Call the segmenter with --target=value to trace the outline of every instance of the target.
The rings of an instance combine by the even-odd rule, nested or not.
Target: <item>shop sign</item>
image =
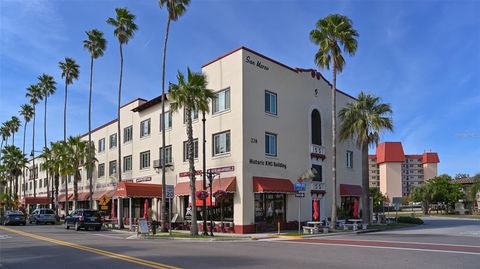
[[[224,166],[226,167],[222,167],[207,169],[208,174],[209,173],[219,173],[230,172],[234,171],[235,166]]]
[[[153,178],[149,176],[147,177],[136,178],[135,181],[135,182],[139,183],[137,182],[145,182],[153,180],[151,179]]]
[[[249,163],[251,164],[258,165],[274,167],[278,167],[286,169],[287,167],[287,165],[283,163],[274,161],[266,160],[261,160],[249,159]]]
[[[190,172],[186,171],[188,172],[181,172],[179,173],[179,177],[188,177],[190,176]],[[202,174],[202,171],[201,170],[197,170],[195,174],[197,176]]]
[[[259,60],[255,60],[253,59],[249,56],[247,56],[245,62],[252,65],[252,66],[256,66],[257,68],[262,69],[268,71],[269,69],[269,67],[265,65]]]

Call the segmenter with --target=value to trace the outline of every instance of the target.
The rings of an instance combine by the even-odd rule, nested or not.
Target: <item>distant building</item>
[[[439,162],[438,154],[434,152],[428,152],[421,154],[404,154],[403,148],[401,142],[385,142],[378,145],[376,151],[376,155],[369,155],[369,177],[370,187],[378,187],[382,193],[391,199],[393,197],[400,197],[409,195],[413,187],[420,185],[425,181],[437,176],[437,166]]]

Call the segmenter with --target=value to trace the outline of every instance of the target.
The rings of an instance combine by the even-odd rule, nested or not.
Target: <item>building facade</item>
[[[316,70],[292,68],[247,48],[241,47],[204,65],[201,70],[207,77],[208,85],[216,94],[206,118],[206,164],[207,170],[217,173],[213,181],[213,191],[224,190],[227,194],[220,203],[213,199],[214,217],[231,224],[231,230],[238,233],[249,233],[287,224],[297,220],[301,202],[301,221],[319,220],[329,217],[332,200],[331,94],[330,85]],[[200,205],[198,200],[189,196],[189,178],[186,145],[187,140],[184,111],[170,112],[168,97],[159,96],[148,101],[139,98],[121,107],[121,137],[117,133],[118,120],[113,120],[93,130],[91,135],[96,147],[98,161],[93,172],[94,201],[105,195],[113,199],[108,205],[96,206],[114,215],[115,199],[124,199],[124,215],[138,217],[144,214],[142,208],[145,198],[152,210],[153,218],[157,217],[160,210],[161,188],[161,167],[159,167],[161,152],[165,150],[167,184],[173,186],[175,194],[171,208],[178,222],[188,221],[193,200]],[[351,212],[354,200],[361,197],[362,154],[352,140],[337,143],[337,205]],[[197,190],[201,190],[202,150],[202,114],[193,112],[194,151]],[[296,198],[294,194],[294,183],[312,167],[317,173],[311,182],[307,182],[304,198]],[[343,92],[337,90],[337,106],[339,110],[355,98]],[[79,192],[88,193],[88,182],[86,172],[81,170],[82,178],[79,184]],[[161,124],[165,124],[166,148],[161,148]],[[117,165],[118,143],[122,143],[122,166]],[[117,173],[122,173],[123,184],[118,184]],[[165,115],[161,114],[161,102],[165,102]],[[37,189],[38,193],[45,191],[43,184]],[[32,189],[27,186],[27,196],[32,195]],[[38,182],[46,175],[40,173]],[[88,133],[81,137],[88,140]],[[201,212],[197,212],[198,218],[202,218]],[[81,197],[87,201],[88,194]]]
[[[369,177],[370,187],[375,187],[380,188],[381,192],[389,198],[408,196],[413,188],[421,184],[425,181],[437,176],[439,158],[437,153],[433,152],[428,152],[421,154],[404,154],[403,148],[401,142],[385,142],[378,145],[376,151],[376,155],[369,155]]]

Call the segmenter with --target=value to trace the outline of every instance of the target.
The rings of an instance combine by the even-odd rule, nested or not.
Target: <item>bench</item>
[[[314,234],[319,232],[318,228],[317,227],[303,226],[302,225],[303,229],[303,233]]]

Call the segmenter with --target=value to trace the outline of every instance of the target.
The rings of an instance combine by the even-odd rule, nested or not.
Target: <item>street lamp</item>
[[[154,160],[153,165],[153,167],[156,173],[159,174],[164,168],[162,167],[162,163],[163,163],[160,158],[159,160]],[[167,227],[163,224],[168,220],[164,219],[167,217],[165,216],[164,215],[163,208],[164,207],[160,206],[160,214],[162,223],[162,227]],[[174,170],[174,168],[173,164],[171,164],[165,163],[165,169],[168,168],[172,171]],[[163,193],[164,188],[166,191],[166,186],[163,186],[162,184],[162,196],[161,200],[166,199],[166,197],[163,197]],[[172,206],[170,203],[169,207],[169,211],[170,211]],[[157,212],[157,221],[158,219],[158,210]],[[171,231],[171,227],[169,227],[170,229]]]
[[[202,110],[202,115],[203,135],[203,144],[202,148],[203,160],[203,170],[201,171],[205,172],[206,170],[206,137],[205,130],[206,130],[205,126],[206,118],[205,119],[206,112]],[[206,203],[205,199],[203,199],[202,204],[203,225],[203,235],[208,235],[207,229],[207,225],[206,214],[207,214],[206,209]],[[202,185],[204,191],[206,188],[206,173],[202,173]]]
[[[210,232],[210,236],[214,236],[213,231],[213,199],[212,201],[213,193],[212,195],[213,180],[215,176],[219,176],[220,178],[220,173],[217,173],[209,171],[204,171],[206,172],[202,172],[203,176],[206,177],[204,176],[208,177],[209,185],[209,190],[210,210],[210,225],[211,227]],[[206,227],[206,219],[204,214],[204,227]],[[207,233],[205,228],[203,234],[206,235],[208,235],[208,231]],[[203,204],[206,204],[205,198],[203,201]],[[204,212],[206,212],[206,205],[204,208]]]

